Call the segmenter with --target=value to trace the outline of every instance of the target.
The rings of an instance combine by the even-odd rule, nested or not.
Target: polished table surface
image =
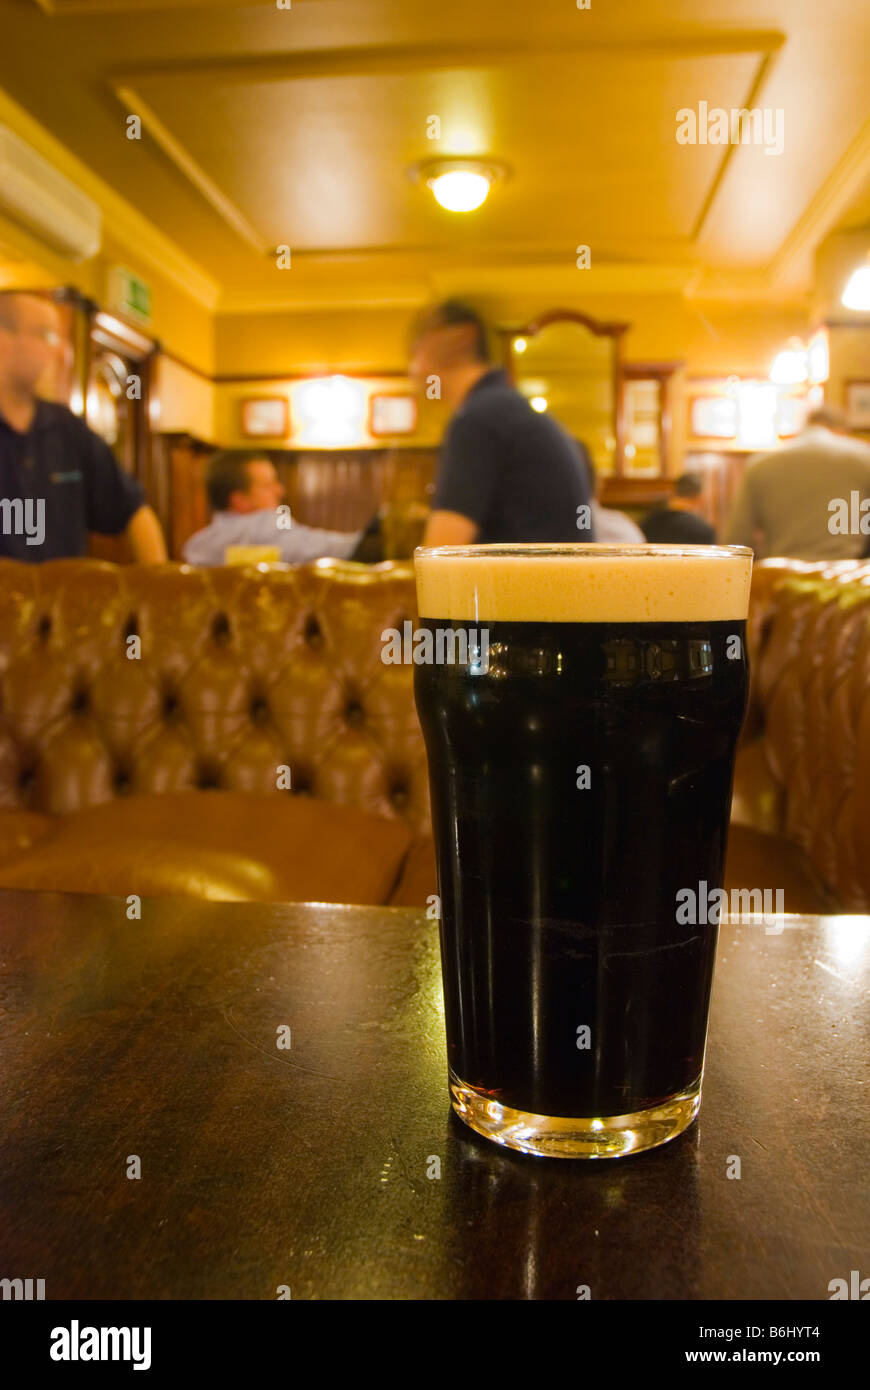
[[[780,935],[744,920],[722,926],[701,1115],[685,1134],[665,1146],[627,1158],[592,1162],[524,1157],[476,1136],[453,1115],[448,1102],[436,923],[409,909],[143,901],[141,920],[129,920],[124,899],[6,891],[0,895],[0,1275],[46,1279],[46,1298],[275,1299],[284,1285],[293,1299],[576,1299],[583,1284],[593,1299],[829,1299],[828,1282],[866,1269],[870,1222],[867,1176],[870,1007],[870,918],[785,918]]]

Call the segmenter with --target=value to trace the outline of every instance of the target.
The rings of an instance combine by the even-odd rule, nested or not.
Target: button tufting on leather
[[[229,642],[231,633],[229,619],[226,613],[219,613],[213,618],[211,629],[211,635],[214,642],[219,645],[225,645]]]
[[[252,699],[249,709],[249,716],[252,723],[260,725],[265,724],[269,718],[269,708],[265,699],[261,696],[257,696]]]

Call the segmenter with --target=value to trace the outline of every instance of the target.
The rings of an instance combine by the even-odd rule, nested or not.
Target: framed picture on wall
[[[386,436],[405,435],[414,433],[417,423],[417,398],[412,394],[386,394],[374,393],[370,399],[369,433],[374,437]]]
[[[289,401],[283,396],[266,397],[245,398],[241,403],[241,432],[245,438],[286,438],[290,431]]]
[[[850,427],[860,430],[870,430],[870,380],[847,380],[845,387],[845,406],[847,418]]]

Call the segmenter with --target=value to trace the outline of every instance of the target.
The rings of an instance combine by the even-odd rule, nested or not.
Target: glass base
[[[481,1094],[450,1071],[450,1087],[453,1108],[463,1121],[479,1134],[509,1148],[537,1156],[592,1159],[622,1157],[666,1143],[687,1129],[699,1112],[701,1098],[701,1078],[691,1087],[654,1107],[623,1115],[595,1117],[552,1117],[510,1108]]]

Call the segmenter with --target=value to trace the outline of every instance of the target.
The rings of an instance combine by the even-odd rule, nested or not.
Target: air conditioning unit
[[[95,255],[101,247],[102,213],[97,204],[10,129],[0,124],[0,212],[56,251],[74,262],[85,260]]]

